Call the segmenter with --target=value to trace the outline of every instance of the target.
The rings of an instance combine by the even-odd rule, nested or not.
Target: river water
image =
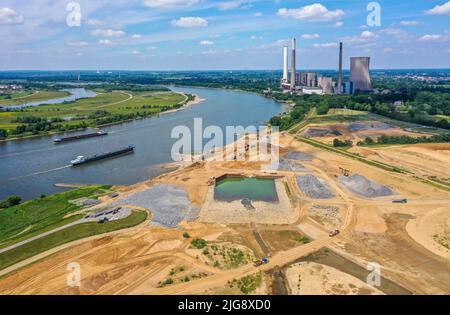
[[[74,88],[70,89],[66,89],[60,90],[71,94],[65,97],[47,100],[42,101],[38,101],[26,103],[19,105],[12,105],[6,107],[9,109],[18,109],[43,105],[47,105],[60,104],[67,102],[72,102],[84,98],[91,98],[96,96],[97,94],[91,90],[87,90],[83,88]]]
[[[194,118],[203,118],[203,128],[209,125],[217,125],[225,130],[226,126],[241,125],[245,127],[251,125],[262,125],[275,115],[286,109],[282,105],[259,95],[245,92],[198,88],[182,88],[176,87],[176,91],[198,95],[206,101],[182,110],[146,119],[103,128],[109,135],[54,145],[52,140],[63,135],[19,140],[0,143],[0,199],[14,194],[26,199],[35,198],[42,194],[50,194],[64,190],[53,185],[57,183],[98,184],[129,185],[157,176],[167,171],[161,166],[171,161],[171,148],[176,139],[171,138],[172,129],[176,126],[183,125],[193,128]],[[70,161],[79,155],[88,156],[124,147],[133,144],[136,148],[133,154],[103,160],[76,167],[70,167]]]

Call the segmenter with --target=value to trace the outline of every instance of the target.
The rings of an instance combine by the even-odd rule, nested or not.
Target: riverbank
[[[133,95],[129,93],[110,93],[113,94],[123,94],[129,97],[127,99],[117,101],[115,98],[110,100],[111,96],[106,93],[97,93],[98,97],[105,98],[105,101],[112,101],[112,103],[103,104],[93,108],[95,109],[120,111],[118,113],[123,115],[132,114],[139,114],[139,108],[135,107],[131,107],[122,114],[124,110],[120,105],[126,102],[135,102],[129,105],[138,105],[143,108],[144,113],[148,113],[148,116],[138,116],[131,118],[103,124],[93,125],[88,122],[86,128],[76,128],[64,131],[56,130],[45,131],[37,134],[12,135],[6,138],[0,139],[0,143],[8,141],[27,139],[31,139],[39,137],[48,137],[57,134],[76,132],[82,131],[88,129],[95,129],[107,127],[158,116],[163,114],[181,110],[204,101],[197,94],[194,100],[186,102],[190,98],[186,95],[175,91],[170,91],[174,94],[183,96],[184,99],[175,104],[164,104],[163,103],[167,102],[155,95],[154,100],[164,105],[159,105],[155,107],[151,107],[146,110],[146,102],[152,101],[152,99],[141,95]],[[67,116],[75,116],[79,113],[85,113],[90,107],[85,104],[88,100],[80,99],[83,100],[80,106],[78,102],[72,104],[44,105],[40,106],[48,110],[50,115],[54,115],[55,110],[58,111],[59,117],[62,109],[68,111]],[[40,110],[35,113],[33,111],[19,112],[11,112],[23,114],[27,112],[30,116],[39,115],[40,118],[43,114]],[[69,120],[65,123],[72,125],[77,122],[83,122],[86,120],[80,119],[78,120]],[[176,107],[179,106],[179,108],[164,110],[167,107]],[[4,119],[0,115],[0,126]],[[161,108],[161,111],[157,112],[155,111]],[[149,114],[149,110],[154,112]],[[116,114],[112,111],[111,115]]]

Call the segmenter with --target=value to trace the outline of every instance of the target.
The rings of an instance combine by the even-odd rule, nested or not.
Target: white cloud
[[[96,29],[91,32],[91,35],[98,37],[120,37],[126,35],[126,33],[125,32],[121,30],[105,29]]]
[[[108,39],[100,39],[98,42],[99,45],[115,45],[116,43]]]
[[[320,35],[318,34],[303,34],[302,37],[304,39],[315,39],[320,38]]]
[[[450,15],[450,1],[449,1],[442,5],[437,5],[433,8],[429,10],[428,9],[425,13],[429,15]]]
[[[213,50],[210,50],[202,52],[203,55],[212,55],[217,53],[217,51]]]
[[[207,40],[203,40],[198,44],[205,46],[215,45],[214,44],[214,42],[212,41]]]
[[[316,48],[333,48],[338,46],[337,43],[333,42],[328,42],[330,43],[314,44],[313,47]]]
[[[383,53],[388,53],[393,51],[393,48],[389,47],[387,47],[383,49]]]
[[[204,27],[208,26],[208,22],[206,19],[199,17],[181,17],[180,19],[171,21],[172,26],[188,28],[197,27]]]
[[[439,42],[445,40],[446,38],[445,36],[438,34],[428,34],[419,38],[419,41],[426,42]]]
[[[367,31],[363,31],[359,36],[347,36],[343,37],[342,41],[349,43],[361,43],[370,41],[374,40],[378,37],[375,33],[365,30]]]
[[[260,36],[253,35],[249,37],[251,38],[249,39],[254,40],[260,40],[264,37]]]
[[[219,9],[220,10],[230,10],[235,9],[241,6],[241,2],[237,1],[225,1],[227,2],[222,2],[217,4],[217,6]]]
[[[24,20],[23,16],[18,14],[17,12],[12,9],[5,7],[4,8],[0,8],[0,25],[11,25],[22,24]]]
[[[86,23],[91,26],[98,26],[103,25],[105,24],[101,21],[96,19],[88,19]]]
[[[73,42],[68,42],[67,44],[68,46],[77,47],[87,46],[89,45],[88,42],[84,41],[75,41]]]
[[[133,50],[131,53],[134,55],[138,55],[141,53],[137,50]]]
[[[172,9],[177,8],[188,7],[196,4],[200,2],[199,0],[145,0],[144,3],[147,6],[153,8]]]
[[[375,33],[374,33],[370,31],[363,31],[361,34],[361,38],[363,38],[367,39],[376,37]]]
[[[154,46],[151,46],[147,47],[147,50],[152,51],[158,49]]]
[[[300,20],[311,21],[326,21],[336,19],[342,17],[345,12],[339,9],[332,11],[328,10],[326,7],[319,3],[314,3],[314,4],[298,8],[299,9],[289,9],[283,8],[278,10],[278,15],[284,18],[292,18]]]
[[[142,38],[142,35],[138,34],[134,34],[130,37],[133,39],[138,39]]]
[[[417,26],[419,23],[416,21],[401,21],[400,24],[402,26]]]
[[[259,12],[257,12],[253,15],[256,17],[260,17],[263,16],[263,13]]]
[[[337,21],[334,25],[334,27],[338,28],[342,27],[344,23],[341,21]]]

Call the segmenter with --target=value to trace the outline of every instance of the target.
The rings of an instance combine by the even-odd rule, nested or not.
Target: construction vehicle
[[[339,167],[340,170],[343,175],[343,176],[347,177],[350,176],[350,170],[342,168],[343,167]]]
[[[391,202],[394,203],[401,203],[405,204],[408,203],[408,199],[404,198],[402,199],[396,199]]]
[[[269,263],[269,258],[267,257],[263,257],[262,259],[256,262],[255,262],[254,266],[257,267],[261,266],[261,265]]]
[[[332,237],[337,236],[340,232],[340,230],[338,229],[336,229],[334,230],[329,233],[329,237]]]

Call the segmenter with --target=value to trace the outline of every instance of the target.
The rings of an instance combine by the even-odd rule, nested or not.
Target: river
[[[157,176],[167,171],[161,166],[171,161],[171,148],[176,139],[171,138],[172,129],[179,124],[193,128],[194,118],[203,118],[203,126],[216,125],[220,127],[240,125],[244,126],[264,124],[273,116],[286,109],[282,105],[272,100],[253,93],[216,89],[175,87],[174,90],[185,93],[195,94],[206,100],[201,103],[193,105],[185,109],[146,119],[103,128],[109,134],[105,136],[54,145],[52,140],[60,135],[10,141],[0,143],[0,199],[16,194],[24,199],[36,198],[42,194],[51,194],[65,189],[53,186],[57,183],[97,184],[130,185]],[[76,167],[70,167],[70,161],[79,155],[88,156],[133,144],[137,148],[133,154],[108,159]]]
[[[97,94],[91,90],[87,90],[83,88],[73,88],[71,89],[64,89],[60,91],[62,91],[70,93],[70,95],[61,98],[57,98],[48,100],[38,101],[26,103],[19,105],[11,105],[5,107],[8,109],[19,109],[28,107],[32,107],[44,105],[63,104],[61,103],[72,102],[84,98],[94,98]]]

